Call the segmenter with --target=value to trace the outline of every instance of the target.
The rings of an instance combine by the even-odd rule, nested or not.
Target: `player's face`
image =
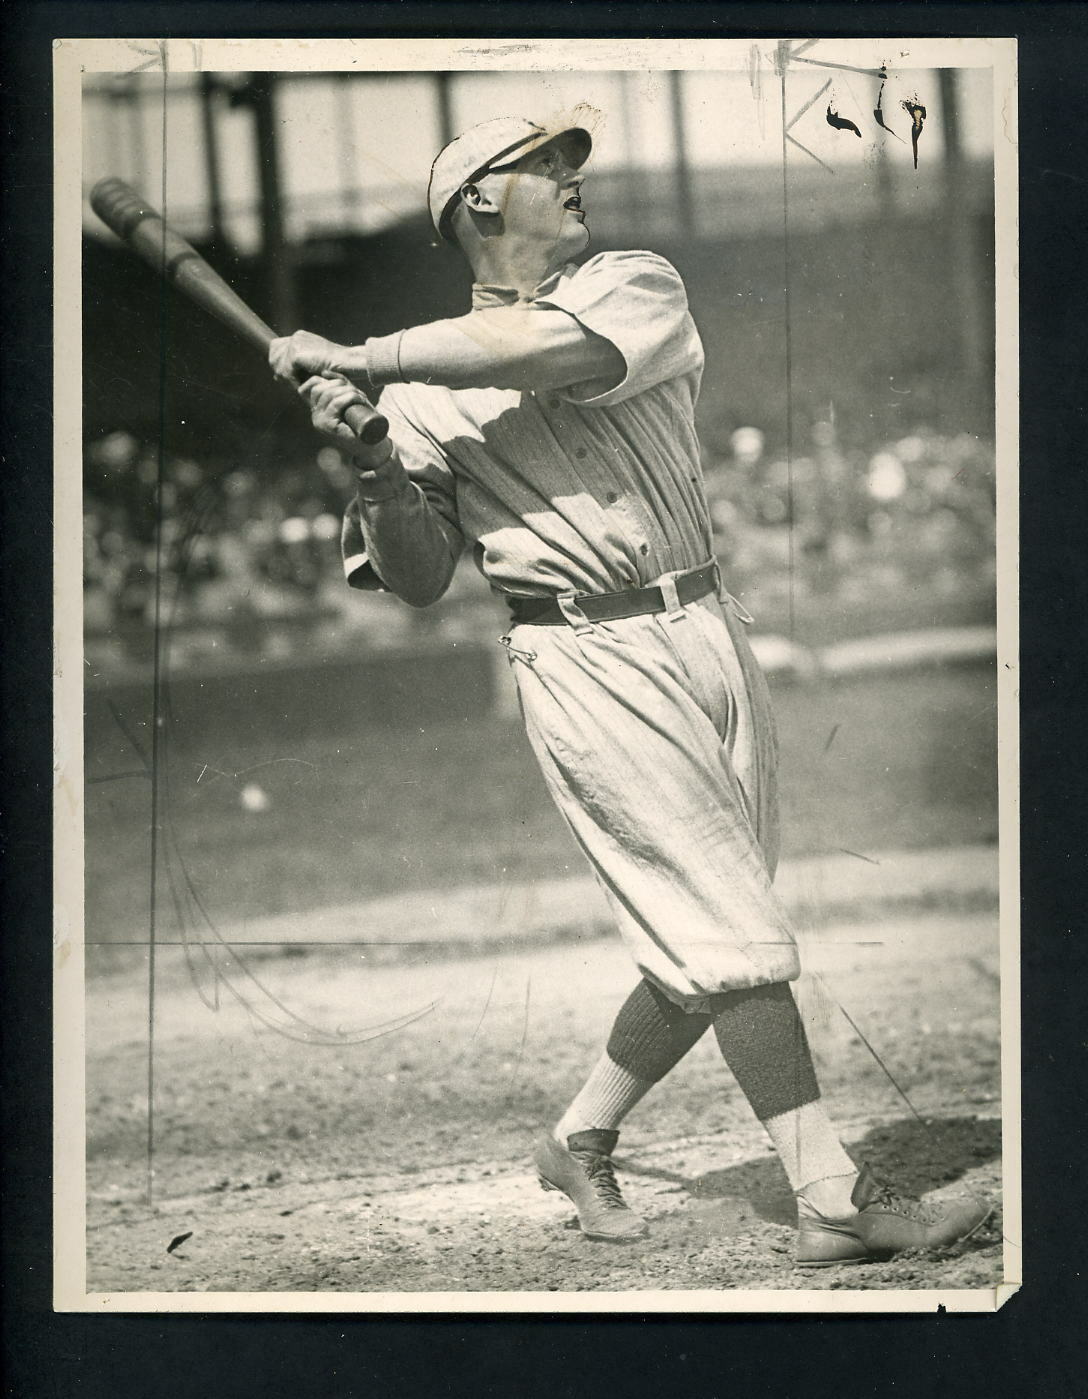
[[[570,163],[571,157],[561,137],[525,155],[513,165],[489,172],[480,182],[501,209],[505,231],[518,239],[544,246],[559,260],[567,260],[583,250],[589,242],[589,231],[581,205],[582,174]]]

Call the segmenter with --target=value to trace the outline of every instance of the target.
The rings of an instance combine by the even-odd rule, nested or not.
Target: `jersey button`
[[[618,502],[619,498],[618,493],[611,491],[606,494],[606,499],[609,504],[614,504]]]
[[[553,409],[558,409],[560,406],[560,400],[554,396],[548,399],[548,406]]]
[[[644,543],[640,545],[640,553],[644,556],[648,555],[649,551],[649,544]]]
[[[575,453],[576,457],[579,459],[585,459],[588,454],[587,450],[583,448],[578,448]]]

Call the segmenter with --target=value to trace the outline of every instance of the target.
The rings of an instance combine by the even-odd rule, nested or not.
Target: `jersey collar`
[[[516,305],[521,301],[527,304],[553,291],[563,277],[571,275],[577,269],[575,264],[568,263],[540,283],[527,298],[521,298],[515,288],[498,285],[474,283],[472,289],[472,308],[475,310]]]

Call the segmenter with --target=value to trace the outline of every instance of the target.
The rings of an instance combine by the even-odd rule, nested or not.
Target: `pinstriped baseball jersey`
[[[389,385],[380,402],[402,462],[440,518],[451,550],[473,545],[481,572],[501,591],[528,595],[611,591],[640,586],[668,572],[697,566],[713,553],[693,412],[703,369],[703,351],[680,276],[665,259],[648,251],[601,253],[581,267],[569,264],[536,289],[531,305],[563,310],[621,350],[627,371],[620,383],[589,382],[546,393],[492,389],[455,390],[416,383]],[[345,571],[353,587],[381,587],[362,529],[357,504],[346,519],[344,538]],[[473,303],[478,306],[513,303],[515,294],[477,286]]]
[[[566,627],[516,625],[508,640],[526,728],[549,790],[611,899],[617,923],[637,966],[679,1004],[695,1011],[718,992],[793,979],[800,969],[788,917],[772,887],[778,840],[775,733],[766,686],[729,598],[709,596],[666,614]],[[638,586],[706,562],[713,550],[693,418],[704,356],[678,273],[651,252],[605,253],[579,268],[570,265],[536,290],[532,304],[562,309],[621,350],[627,371],[619,383],[590,382],[548,393],[393,384],[381,398],[398,454],[420,493],[408,491],[352,506],[345,523],[345,568],[353,586],[372,587],[414,548],[440,582],[467,541],[491,585],[510,594],[604,593]],[[496,289],[476,288],[478,306],[508,300]]]

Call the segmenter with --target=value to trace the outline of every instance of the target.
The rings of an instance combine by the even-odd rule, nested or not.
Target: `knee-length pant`
[[[732,600],[711,595],[674,612],[575,627],[519,624],[509,638],[526,729],[549,790],[604,887],[627,948],[643,973],[686,1010],[704,1009],[714,993],[795,979],[801,970],[790,921],[771,884],[778,856],[777,745],[768,689]]]

